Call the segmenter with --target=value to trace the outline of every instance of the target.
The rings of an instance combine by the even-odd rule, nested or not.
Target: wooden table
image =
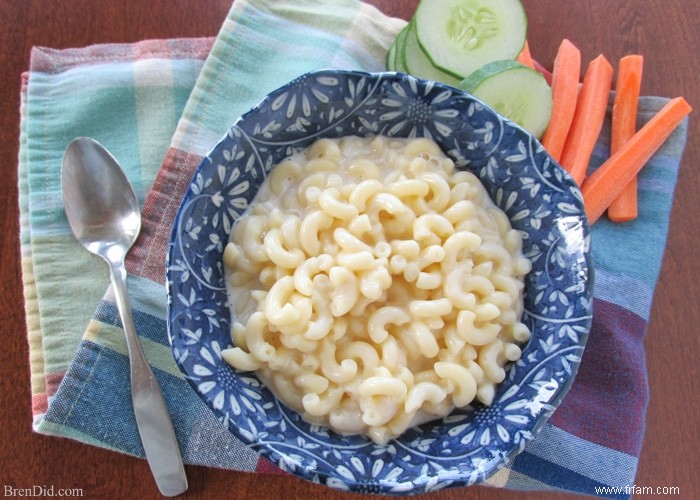
[[[158,496],[145,461],[66,440],[36,435],[31,430],[29,372],[18,240],[17,169],[20,73],[28,68],[30,48],[35,45],[65,48],[104,42],[131,42],[148,38],[215,36],[230,7],[230,0],[80,0],[26,1],[0,0],[0,80],[0,143],[4,158],[1,168],[0,203],[2,214],[0,280],[3,348],[0,353],[0,414],[0,484],[28,488],[38,485],[82,489],[85,497],[137,498]],[[700,415],[698,369],[700,317],[696,301],[700,293],[698,256],[700,200],[700,143],[694,117],[675,196],[668,243],[645,342],[651,393],[645,440],[635,485],[651,487],[679,486],[682,498],[700,498],[700,489],[696,474],[700,441],[697,420]],[[645,55],[643,95],[681,96],[700,109],[700,85],[698,76],[700,45],[700,3],[693,1],[641,0],[590,0],[573,2],[564,0],[523,0],[529,17],[529,44],[534,57],[550,68],[560,40],[566,36],[580,47],[584,62],[603,52],[611,62],[630,52]],[[288,476],[263,476],[188,466],[189,485],[188,498],[356,498]],[[444,491],[423,497],[435,499],[480,498],[542,498],[542,494],[525,494],[480,487]],[[407,18],[413,13],[417,0],[369,0],[390,15]],[[548,498],[573,498],[565,494],[551,494]]]

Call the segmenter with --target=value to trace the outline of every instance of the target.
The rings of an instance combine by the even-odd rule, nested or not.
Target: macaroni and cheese
[[[369,138],[319,139],[306,150],[289,156],[272,170],[248,210],[237,220],[224,253],[230,307],[234,318],[231,347],[221,353],[226,362],[240,371],[254,371],[279,399],[312,423],[327,426],[341,434],[362,434],[383,444],[412,426],[447,414],[476,400],[488,406],[493,400],[496,385],[505,379],[505,363],[519,359],[521,345],[531,334],[521,319],[523,280],[531,266],[521,251],[521,234],[512,228],[506,214],[492,203],[479,179],[469,172],[458,171],[433,140],[425,138],[399,139],[380,136]]]

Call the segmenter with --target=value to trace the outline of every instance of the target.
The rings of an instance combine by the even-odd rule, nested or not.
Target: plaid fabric
[[[247,448],[220,425],[181,376],[171,356],[166,335],[164,272],[165,254],[174,213],[197,165],[237,118],[269,92],[304,72],[325,67],[382,70],[385,52],[405,22],[386,17],[370,6],[353,0],[335,0],[333,6],[315,1],[236,0],[216,39],[151,41],[125,45],[104,45],[62,51],[34,48],[30,70],[23,80],[19,174],[22,260],[25,290],[35,430],[143,457],[131,406],[125,341],[111,291],[103,292],[108,279],[106,266],[81,248],[72,237],[62,209],[60,189],[60,162],[67,143],[77,135],[90,135],[105,144],[123,165],[143,201],[144,224],[140,239],[128,258],[129,290],[142,345],[169,404],[185,462],[247,471],[274,472],[274,467]],[[566,399],[532,444],[505,468],[487,481],[489,485],[524,490],[560,490],[625,498],[629,494],[597,491],[596,487],[633,485],[643,437],[648,393],[643,340],[665,245],[671,201],[687,133],[687,121],[675,132],[640,175],[640,219],[620,226],[601,219],[591,231],[596,275],[593,328],[576,381]],[[639,124],[649,119],[667,100],[645,97],[640,102]],[[608,155],[608,122],[590,167],[595,169]]]
[[[30,354],[32,402],[36,425],[40,425],[48,406],[48,397],[54,394],[74,356],[85,329],[104,293],[110,275],[103,262],[80,248],[72,234],[63,210],[60,182],[61,159],[68,142],[79,135],[92,136],[107,146],[121,162],[142,202],[149,191],[198,74],[213,43],[212,39],[149,41],[128,45],[102,45],[80,49],[56,50],[38,47],[32,50],[30,71],[23,75],[19,167],[19,198],[21,218],[21,248]]]

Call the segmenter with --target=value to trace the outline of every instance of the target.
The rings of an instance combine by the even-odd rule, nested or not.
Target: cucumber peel
[[[396,71],[395,61],[396,55],[396,38],[387,53],[385,61],[385,66],[388,71]]]
[[[551,88],[542,74],[536,70],[512,60],[503,60],[489,63],[475,71],[458,84],[459,88],[481,100],[503,116],[516,123],[536,137],[541,138],[549,123],[552,109],[552,95]]]
[[[410,24],[404,27],[399,33],[395,41],[396,49],[395,53],[394,66],[394,70],[398,72],[408,73],[404,63],[404,58],[405,46],[407,35],[410,25]]]

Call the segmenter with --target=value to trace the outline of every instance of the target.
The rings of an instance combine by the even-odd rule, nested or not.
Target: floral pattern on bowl
[[[525,448],[564,397],[576,373],[591,325],[592,279],[589,232],[580,192],[573,181],[548,155],[537,140],[475,98],[449,86],[420,80],[404,74],[325,70],[303,75],[267,96],[261,103],[240,118],[200,165],[181,204],[173,227],[167,261],[168,325],[173,355],[190,384],[223,424],[246,443],[285,470],[309,480],[343,490],[389,494],[411,494],[483,482]],[[222,360],[221,351],[232,344],[222,256],[232,225],[253,199],[261,182],[277,162],[321,137],[382,135],[406,137],[429,136],[462,168],[478,174],[495,203],[507,213],[514,227],[523,233],[523,250],[534,266],[526,279],[524,320],[533,333],[520,360],[508,366],[506,381],[499,385],[492,407],[477,405],[413,429],[383,446],[362,437],[340,436],[324,428],[305,423],[298,414],[279,403],[252,373],[237,373]]]

